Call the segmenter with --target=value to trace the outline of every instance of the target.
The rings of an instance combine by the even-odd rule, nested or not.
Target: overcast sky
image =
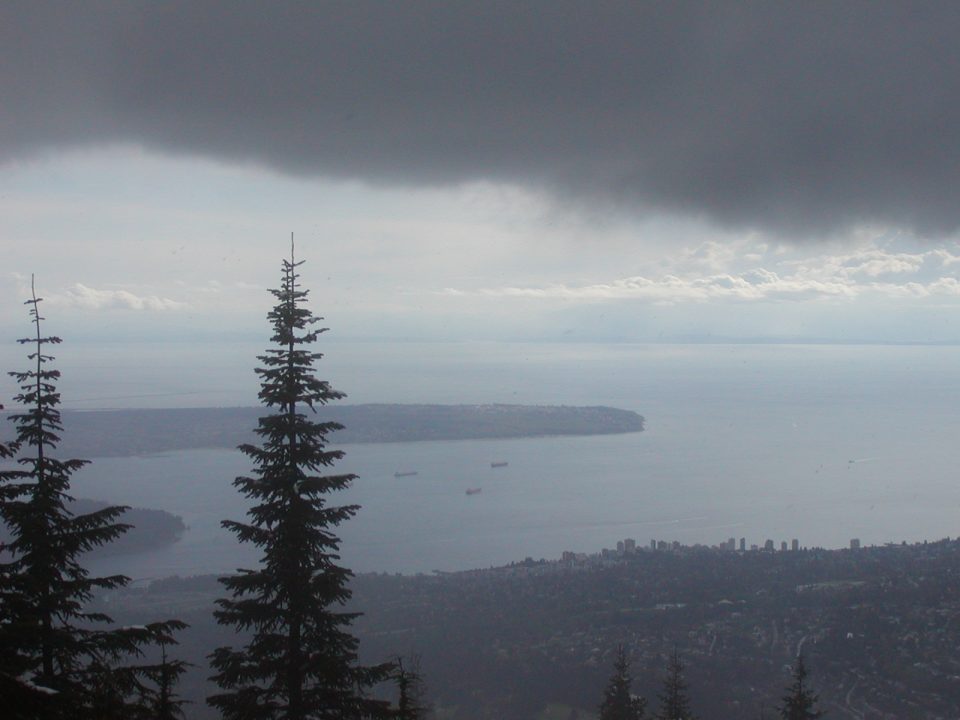
[[[34,272],[52,329],[74,341],[266,337],[263,317],[293,230],[315,307],[342,339],[641,341],[734,338],[899,342],[960,342],[960,43],[960,4],[879,2],[783,3],[407,2],[403,3],[9,2],[0,5],[0,303],[0,333],[12,339],[27,329],[22,302]]]

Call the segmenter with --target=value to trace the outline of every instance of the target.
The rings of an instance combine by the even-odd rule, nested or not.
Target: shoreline
[[[311,418],[317,422],[336,422],[344,427],[331,433],[330,445],[421,442],[443,440],[482,440],[604,435],[643,432],[646,420],[636,412],[605,406],[529,405],[361,404],[324,406]],[[262,406],[248,407],[97,410],[63,411],[64,430],[58,453],[65,456],[103,458],[148,456],[169,452],[198,449],[232,449],[243,443],[256,442],[255,429],[261,416],[268,413]]]

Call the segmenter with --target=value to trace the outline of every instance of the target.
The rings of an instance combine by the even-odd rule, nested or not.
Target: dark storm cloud
[[[0,160],[82,143],[127,140],[166,151],[263,164],[288,173],[358,178],[376,182],[416,184],[488,179],[537,184],[576,201],[703,215],[719,223],[803,234],[827,231],[860,222],[884,222],[936,234],[960,225],[960,3],[818,2],[628,3],[544,2],[103,3],[5,3],[0,11]]]

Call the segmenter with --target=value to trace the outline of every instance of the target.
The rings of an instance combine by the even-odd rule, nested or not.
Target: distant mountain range
[[[602,406],[578,407],[559,406],[367,404],[317,408],[317,421],[337,421],[345,427],[330,436],[337,444],[354,443],[511,438],[563,435],[584,435],[638,432],[644,429],[644,418],[635,412]],[[135,455],[197,448],[230,448],[257,439],[253,431],[265,409],[260,407],[244,408],[200,408],[93,411],[64,411],[62,440],[57,451],[57,456],[86,458]],[[6,423],[0,429],[0,438],[11,438],[14,429]]]

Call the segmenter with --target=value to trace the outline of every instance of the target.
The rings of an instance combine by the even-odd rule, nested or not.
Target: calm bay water
[[[796,346],[520,345],[486,344],[377,353],[382,370],[363,376],[375,366],[358,344],[346,353],[353,361],[330,365],[335,385],[351,391],[351,401],[603,404],[635,410],[648,418],[646,432],[612,436],[342,446],[348,455],[338,469],[357,473],[361,478],[336,501],[363,505],[358,516],[341,527],[343,562],[359,571],[424,572],[489,566],[531,557],[557,558],[563,550],[594,552],[625,537],[711,543],[745,536],[749,544],[798,538],[803,546],[840,547],[856,536],[866,544],[960,535],[960,480],[957,476],[960,349],[951,347]],[[249,470],[247,460],[236,451],[203,450],[143,457],[98,459],[75,478],[75,495],[169,510],[183,516],[190,529],[178,544],[154,552],[96,562],[94,571],[121,571],[138,578],[231,571],[256,559],[218,527],[220,519],[243,519],[244,501],[231,486],[232,478]],[[393,478],[397,470],[417,470],[415,477]],[[508,461],[507,468],[490,469],[491,461]],[[483,490],[468,497],[467,487]]]

